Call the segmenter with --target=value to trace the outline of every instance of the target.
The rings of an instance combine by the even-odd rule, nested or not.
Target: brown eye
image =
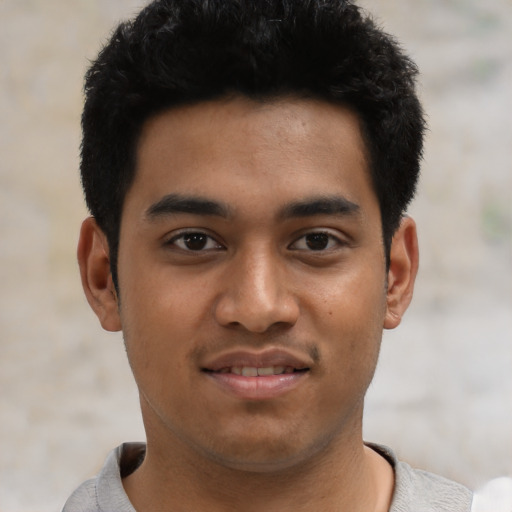
[[[310,251],[318,252],[331,250],[345,245],[344,241],[330,232],[326,231],[314,231],[305,234],[295,241],[289,248],[293,250]]]
[[[310,250],[317,251],[323,250],[327,248],[329,244],[330,238],[328,234],[324,233],[312,233],[305,236],[305,242],[307,246]]]
[[[184,235],[183,240],[184,245],[190,250],[195,251],[203,250],[206,245],[208,240],[207,236],[201,233],[193,233]]]
[[[222,249],[222,246],[217,241],[207,234],[200,232],[188,232],[175,236],[169,243],[176,246],[185,251],[194,252],[207,251],[209,250]]]

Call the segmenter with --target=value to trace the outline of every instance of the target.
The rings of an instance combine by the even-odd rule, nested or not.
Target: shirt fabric
[[[404,462],[400,462],[389,448],[374,444],[367,444],[388,460],[395,470],[395,486],[390,512],[471,512],[472,494],[470,490],[459,484],[439,476],[423,471],[414,469]],[[135,471],[145,456],[145,443],[125,443],[115,449],[109,454],[103,467],[97,476],[83,483],[71,496],[66,503],[62,512],[136,512],[124,490],[121,479]]]

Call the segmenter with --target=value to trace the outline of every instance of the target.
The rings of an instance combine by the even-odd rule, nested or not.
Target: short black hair
[[[81,177],[89,210],[107,237],[110,249],[112,274],[117,287],[116,265],[123,200],[135,176],[137,141],[143,125],[151,116],[177,105],[190,104],[236,94],[262,101],[285,96],[310,97],[345,105],[354,110],[359,117],[366,146],[372,181],[380,206],[384,244],[388,261],[392,236],[414,194],[419,173],[425,125],[423,112],[415,90],[417,67],[404,53],[394,38],[382,31],[370,17],[351,1],[343,0],[156,0],[143,9],[133,21],[121,23],[86,74],[84,111],[82,116]]]

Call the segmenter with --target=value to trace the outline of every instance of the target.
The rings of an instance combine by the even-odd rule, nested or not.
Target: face
[[[240,98],[177,108],[153,118],[145,125],[138,147],[136,177],[126,197],[122,217],[118,262],[119,282],[119,322],[123,330],[129,360],[139,388],[149,444],[174,445],[229,467],[257,470],[288,466],[312,457],[326,449],[360,438],[363,397],[374,373],[383,329],[389,316],[386,273],[379,206],[371,184],[357,117],[350,110],[318,101],[292,99],[263,104]],[[117,308],[102,325],[112,328]]]

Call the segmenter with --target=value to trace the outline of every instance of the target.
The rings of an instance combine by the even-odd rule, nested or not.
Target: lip
[[[310,369],[313,363],[310,357],[304,354],[297,354],[289,350],[277,349],[268,349],[260,352],[238,351],[221,354],[205,362],[201,369],[204,375],[210,379],[223,391],[239,399],[252,401],[273,399],[291,391],[308,378]],[[267,375],[255,377],[246,377],[232,373],[220,372],[224,369],[236,367],[248,367],[265,368],[274,366],[290,367],[294,368],[294,372],[275,375]]]
[[[303,353],[299,354],[289,350],[275,348],[256,352],[239,350],[219,354],[207,360],[201,365],[203,370],[213,372],[217,372],[224,368],[249,366],[250,367],[289,366],[298,369],[303,369],[310,368],[313,364],[312,359],[307,355]]]

